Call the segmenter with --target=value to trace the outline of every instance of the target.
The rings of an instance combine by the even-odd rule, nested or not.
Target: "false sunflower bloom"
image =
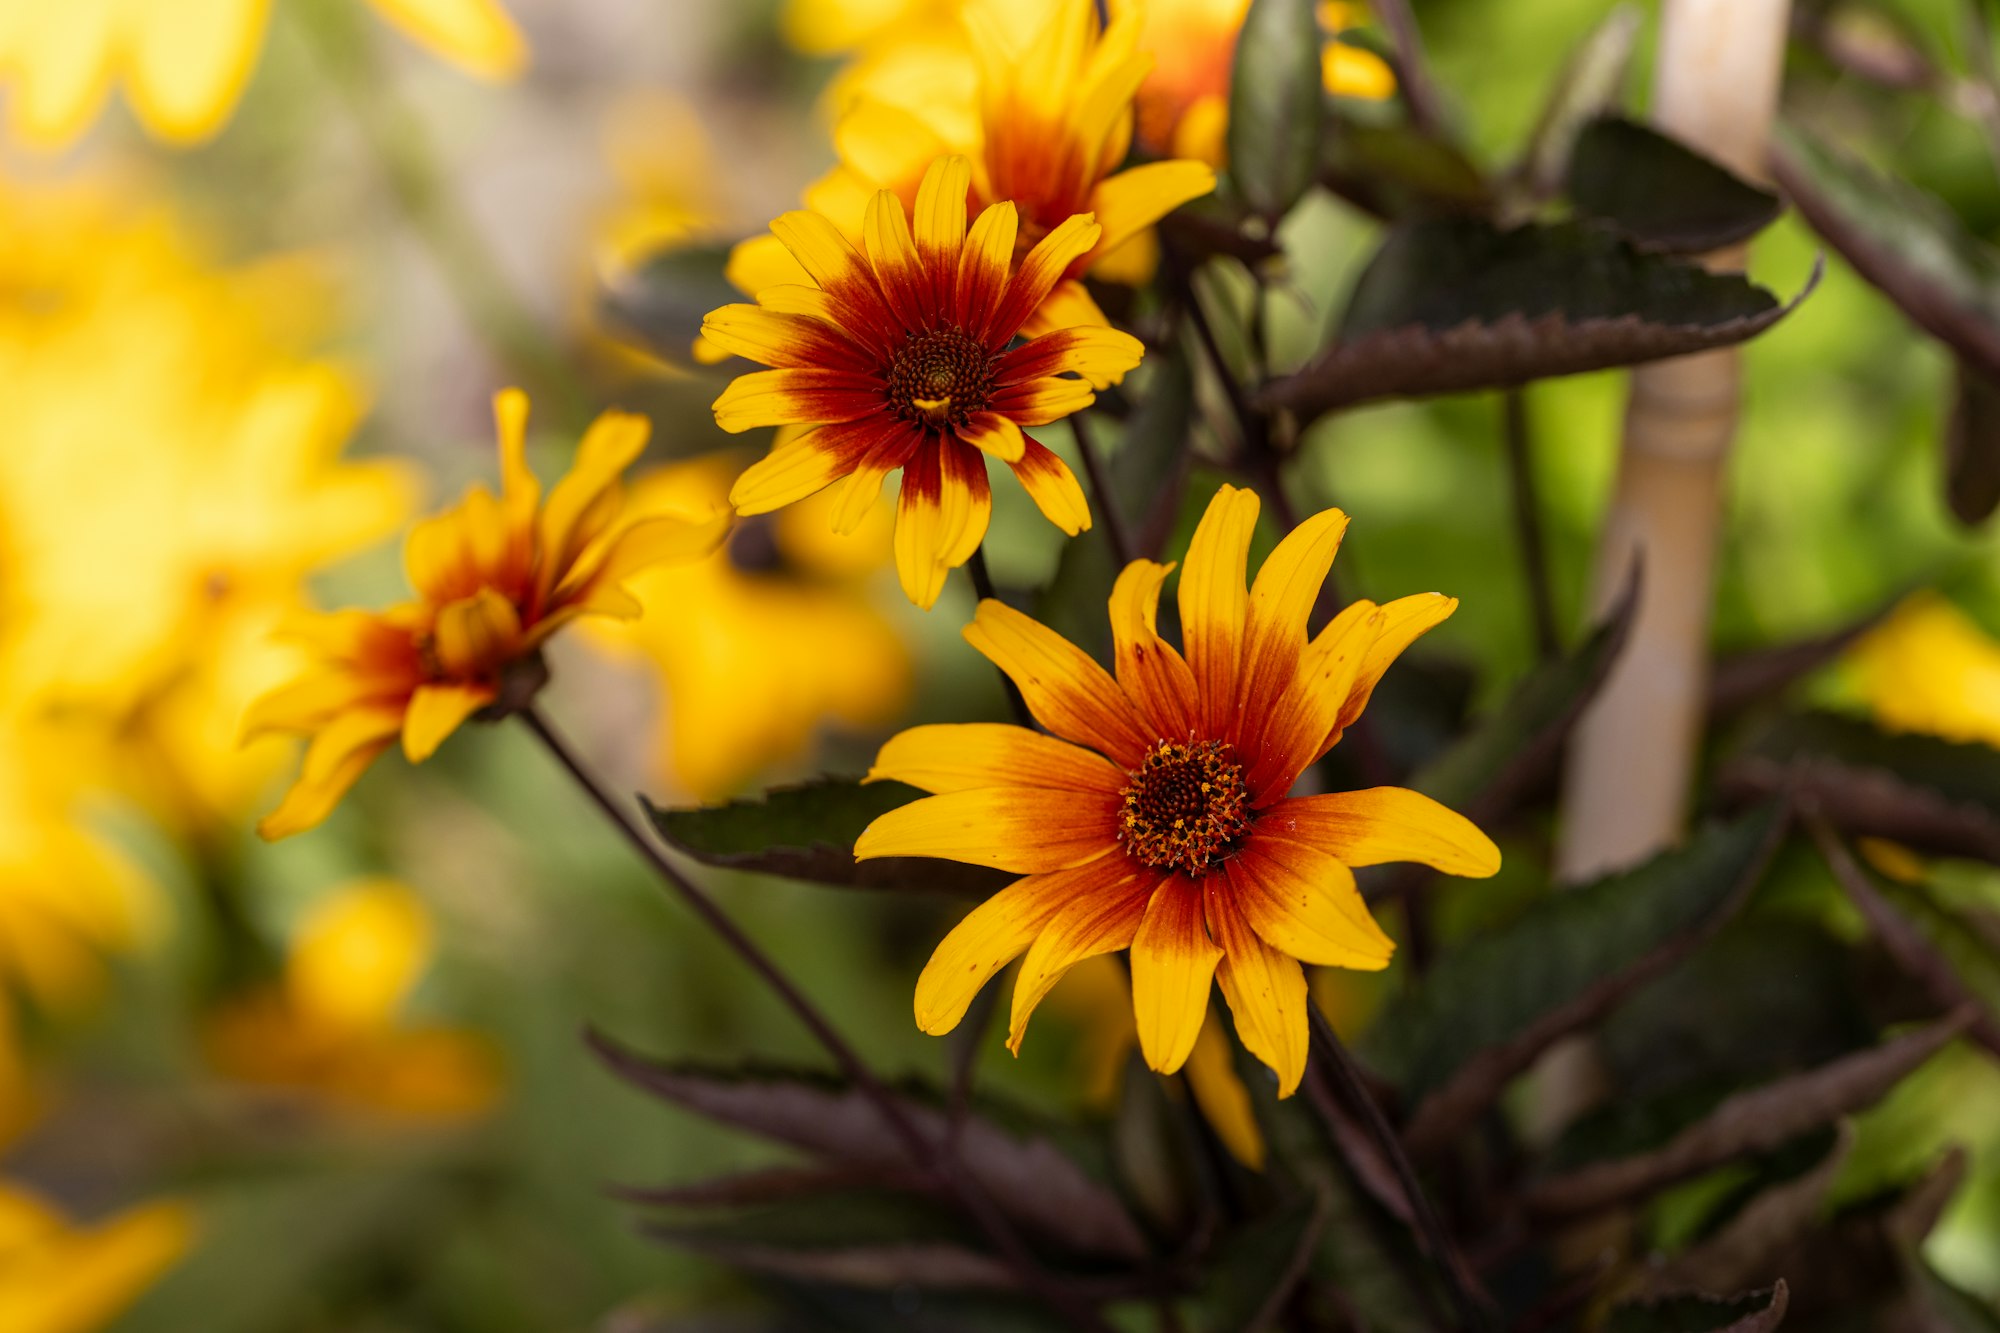
[[[94,121],[113,87],[121,87],[141,124],[159,140],[188,145],[210,138],[227,123],[255,67],[269,15],[270,0],[17,0],[0,5],[0,84],[9,87],[11,129],[29,147],[51,150],[66,147]],[[369,0],[381,16],[416,41],[470,74],[491,79],[510,77],[526,64],[527,46],[499,0]]]
[[[934,37],[914,61],[878,58],[872,77],[843,81],[845,107],[833,131],[840,164],[806,192],[805,206],[830,218],[850,239],[862,236],[875,191],[887,189],[912,202],[931,162],[943,155],[963,155],[972,165],[973,205],[1012,201],[1018,211],[1017,243],[1024,253],[1075,215],[1091,213],[1099,225],[1092,242],[1066,259],[1059,281],[1044,294],[1045,306],[1024,322],[1029,336],[1069,326],[1108,323],[1079,280],[1085,272],[1143,281],[1151,260],[1132,265],[1126,246],[1173,209],[1214,189],[1214,171],[1199,161],[1158,161],[1121,170],[1133,139],[1133,98],[1151,63],[1138,48],[1140,15],[1127,12],[1101,28],[1095,0],[972,0],[963,8],[961,51],[938,48]],[[758,237],[732,255],[731,280],[755,295],[771,284],[799,281],[781,249]],[[951,77],[924,78],[921,65],[943,63]]]
[[[286,733],[311,737],[301,775],[280,806],[258,826],[266,839],[287,836],[318,825],[378,755],[399,737],[410,761],[423,761],[468,718],[485,708],[516,703],[515,688],[535,685],[541,645],[559,628],[582,614],[637,617],[641,606],[622,585],[642,569],[699,558],[716,547],[728,531],[727,513],[625,519],[622,474],[644,448],[651,427],[642,416],[608,410],[585,433],[571,471],[544,496],[525,459],[526,396],[510,388],[494,398],[503,484],[499,498],[475,485],[459,505],[417,525],[407,538],[404,564],[418,599],[379,613],[353,610],[316,617],[297,632],[320,661],[301,678],[257,701],[246,720],[247,734]]]
[[[1057,421],[1094,401],[1092,388],[1137,366],[1144,350],[1135,338],[1104,326],[1049,331],[1011,351],[1009,345],[1076,257],[1089,252],[1101,229],[1085,214],[1056,226],[1013,267],[1019,217],[1012,202],[989,205],[968,230],[965,200],[972,173],[965,158],[939,158],[926,173],[911,221],[896,194],[879,190],[869,206],[861,251],[829,219],[808,210],[785,214],[771,225],[811,280],[764,289],[757,304],[723,306],[704,321],[704,337],[731,352],[775,368],[738,377],[713,404],[718,423],[731,433],[767,426],[811,426],[742,474],[729,496],[739,515],[767,514],[842,480],[833,526],[847,532],[867,518],[890,471],[903,470],[894,546],[902,588],[920,608],[934,605],[949,570],[967,562],[983,538],[992,507],[984,455],[1006,462],[1045,516],[1070,536],[1091,526],[1086,498],[1067,464],[1022,430]]]
[[[939,856],[1025,875],[967,916],[940,944],[916,985],[917,1025],[933,1035],[952,1030],[986,980],[1025,952],[1014,992],[1008,1045],[1017,1051],[1032,1010],[1071,966],[1096,955],[1129,948],[1139,1043],[1152,1069],[1175,1072],[1193,1052],[1217,981],[1245,1046],[1278,1074],[1281,1096],[1296,1090],[1308,1055],[1307,989],[1301,963],[1379,971],[1395,947],[1367,911],[1351,870],[1388,861],[1420,861],[1452,875],[1489,876],[1500,866],[1495,845],[1467,820],[1417,792],[1389,787],[1290,798],[1289,789],[1360,714],[1383,672],[1410,642],[1453,612],[1455,600],[1434,593],[1348,607],[1310,641],[1305,624],[1348,521],[1337,509],[1315,515],[1277,545],[1246,594],[1245,573],[1258,504],[1254,493],[1223,486],[1195,532],[1178,588],[1185,654],[1157,635],[1156,600],[1171,567],[1140,559],[1124,569],[1110,597],[1116,677],[1050,629],[994,600],[983,601],[964,637],[1012,678],[1049,735],[1006,724],[917,726],[887,742],[870,774],[936,793],[877,818],[856,841],[855,856]]]

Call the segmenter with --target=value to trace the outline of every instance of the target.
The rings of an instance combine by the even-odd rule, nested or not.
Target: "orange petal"
[[[1017,1055],[1033,1010],[1071,967],[1089,958],[1131,946],[1160,874],[1119,855],[1105,858],[1108,881],[1072,895],[1072,901],[1041,931],[1028,951],[1014,988],[1007,1045]]]
[[[1017,683],[1032,714],[1057,736],[1097,749],[1128,770],[1136,767],[1155,737],[1116,682],[1090,656],[1048,628],[995,599],[982,600],[972,623],[963,630],[963,637]]]
[[[926,171],[916,197],[914,212],[915,243],[931,282],[934,299],[945,300],[951,297],[960,255],[967,233],[967,198],[972,182],[971,166],[965,157],[955,155],[936,159]]]
[[[835,424],[854,421],[881,411],[885,401],[879,385],[852,371],[809,369],[762,370],[737,377],[712,404],[717,422],[727,432],[737,433],[764,426]]]
[[[511,603],[492,588],[483,588],[476,595],[452,602],[439,610],[433,641],[435,655],[444,675],[465,680],[485,677],[516,657],[521,651],[522,628],[518,614]]]
[[[997,787],[1029,787],[1117,794],[1126,783],[1126,774],[1097,753],[1024,727],[993,723],[929,724],[904,730],[883,745],[866,781],[895,780],[935,793]]]
[[[1103,231],[1087,262],[1093,262],[1182,204],[1211,192],[1215,185],[1215,172],[1206,163],[1188,160],[1170,160],[1145,164],[1104,178],[1094,187],[1089,204]]]
[[[1068,373],[1080,375],[1092,388],[1102,388],[1116,382],[1142,362],[1144,347],[1137,339],[1117,329],[1105,327],[1059,328],[1003,355],[998,368],[998,382],[1005,385]]]
[[[741,473],[731,488],[729,500],[739,515],[749,516],[771,512],[809,496],[857,468],[878,444],[903,438],[902,424],[882,412],[861,420],[821,427],[775,447],[769,455]]]
[[[1207,876],[1206,909],[1211,936],[1226,954],[1215,974],[1244,1046],[1277,1073],[1281,1099],[1295,1092],[1303,1074],[1309,1049],[1308,998],[1303,970],[1297,960],[1266,944],[1234,906],[1233,895],[1221,876]]]
[[[1459,604],[1457,599],[1433,592],[1401,598],[1382,606],[1383,618],[1372,643],[1366,651],[1333,730],[1322,749],[1322,753],[1338,741],[1341,732],[1362,713],[1376,685],[1389,667],[1414,641],[1451,616]]]
[[[1225,865],[1234,905],[1258,935],[1275,948],[1306,963],[1373,971],[1387,967],[1395,946],[1369,913],[1349,868],[1325,849],[1266,836],[1262,819],[1249,840]]]
[[[1050,376],[1008,385],[995,391],[988,403],[991,410],[1013,418],[1017,424],[1030,427],[1049,424],[1090,406],[1096,399],[1089,380]]]
[[[1080,867],[1029,876],[1007,887],[966,916],[937,947],[918,980],[914,997],[915,1019],[920,1030],[933,1035],[949,1032],[958,1024],[976,994],[990,977],[1026,950],[1049,922],[1080,895],[1092,894],[1124,874],[1124,857],[1104,857]]]
[[[976,333],[983,332],[1005,296],[1018,227],[1017,207],[1009,200],[988,206],[973,224],[959,258],[954,299],[960,327]]]
[[[1348,521],[1341,511],[1331,508],[1305,519],[1276,546],[1264,563],[1249,594],[1242,657],[1239,716],[1247,723],[1269,718],[1283,693],[1291,684],[1308,641],[1308,619],[1337,552]]]
[[[1196,729],[1199,701],[1192,672],[1178,652],[1156,633],[1157,605],[1161,588],[1173,566],[1140,559],[1127,565],[1115,583],[1109,606],[1118,681],[1158,738],[1186,736]]]
[[[1149,1067],[1167,1075],[1178,1071],[1195,1045],[1207,1013],[1211,981],[1223,953],[1209,937],[1205,924],[1202,888],[1177,875],[1164,881],[1154,893],[1132,946],[1133,996],[1140,1044]]]
[[[1249,547],[1260,505],[1255,492],[1224,485],[1217,490],[1196,530],[1182,567],[1178,596],[1186,658],[1202,695],[1202,729],[1211,735],[1225,735],[1233,724],[1248,598],[1246,580]]]
[[[1086,213],[1069,217],[1052,229],[1022,260],[1004,298],[983,331],[987,342],[998,345],[1011,340],[1059,281],[1065,277],[1071,264],[1093,248],[1101,233],[1096,220]]]
[[[1501,866],[1500,852],[1490,838],[1462,815],[1417,792],[1392,786],[1295,798],[1278,803],[1259,817],[1256,826],[1295,842],[1308,843],[1355,867],[1394,862],[1418,862],[1452,875],[1475,878],[1491,877]]]
[[[926,797],[878,816],[860,835],[853,850],[857,860],[888,856],[928,856],[1029,874],[1083,865],[1114,849],[1119,801],[1117,795],[1022,787],[963,790]]]
[[[1045,518],[1070,537],[1091,529],[1092,523],[1088,502],[1074,474],[1063,460],[1031,437],[1024,436],[1024,450],[1021,458],[1010,465],[1016,477]]]
[[[868,203],[863,226],[864,250],[880,288],[904,328],[923,329],[930,321],[930,284],[918,254],[902,202],[893,191],[879,190]]]
[[[1335,719],[1381,623],[1381,609],[1363,600],[1344,609],[1334,622],[1341,632],[1323,636],[1309,647],[1284,694],[1273,704],[1243,711],[1238,743],[1254,805],[1261,808],[1283,798],[1307,767],[1322,753],[1319,742]]]

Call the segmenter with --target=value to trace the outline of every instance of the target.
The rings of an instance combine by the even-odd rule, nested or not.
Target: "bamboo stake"
[[[1740,407],[1740,353],[1728,349],[1644,365],[1631,375],[1618,479],[1598,550],[1591,593],[1593,615],[1600,616],[1626,588],[1635,562],[1644,566],[1639,605],[1627,647],[1572,737],[1564,778],[1555,868],[1558,880],[1574,883],[1631,866],[1678,842],[1683,835],[1706,698],[1715,555],[1724,501],[1724,480]],[[1656,67],[1653,118],[1657,127],[1753,181],[1767,178],[1766,151],[1781,84],[1790,0],[1664,0]],[[1527,1129],[1532,1138],[1549,1139],[1603,1094],[1603,1071],[1587,1038],[1558,1044],[1541,1061]],[[1740,245],[1703,257],[1712,270],[1742,271],[1746,250]]]
[[[1557,877],[1573,882],[1629,866],[1678,841],[1683,831],[1706,690],[1714,563],[1727,460],[1738,422],[1740,353],[1724,349],[1640,367],[1631,378],[1619,475],[1597,559],[1590,601],[1600,613],[1625,589],[1634,561],[1644,561],[1643,588],[1629,646],[1573,736],[1565,779]],[[1665,0],[1658,52],[1653,118],[1659,128],[1752,180],[1764,179],[1767,144],[1779,94],[1790,0]],[[1712,270],[1742,270],[1745,251],[1737,246],[1703,258]]]

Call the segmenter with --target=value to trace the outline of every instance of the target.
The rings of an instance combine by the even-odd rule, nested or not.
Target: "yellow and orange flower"
[[[1154,58],[1154,66],[1137,96],[1139,142],[1151,151],[1203,161],[1219,168],[1225,164],[1229,97],[1237,36],[1249,7],[1249,0],[1149,0],[1144,6],[1140,49]],[[1322,84],[1330,95],[1377,101],[1394,95],[1395,74],[1381,56],[1341,38],[1366,20],[1365,6],[1326,0],[1317,7],[1320,22],[1328,37],[1322,48]],[[1124,8],[1139,10],[1134,0],[1124,0]]]
[[[903,470],[894,552],[904,591],[921,608],[935,604],[948,571],[968,561],[985,534],[992,504],[984,454],[1007,462],[1044,515],[1070,536],[1090,527],[1088,503],[1067,464],[1021,429],[1049,424],[1091,404],[1096,386],[1137,366],[1144,348],[1128,334],[1097,325],[1048,331],[1012,351],[1007,348],[1075,258],[1090,251],[1101,229],[1087,214],[1062,221],[1013,268],[1019,220],[1013,203],[991,204],[968,229],[965,201],[972,174],[965,158],[934,161],[916,198],[914,231],[896,194],[878,190],[868,209],[862,252],[826,217],[808,210],[784,214],[772,229],[808,274],[808,283],[766,288],[755,305],[731,305],[711,313],[702,330],[710,343],[774,368],[741,376],[714,403],[717,421],[732,433],[767,426],[812,426],[742,474],[729,497],[741,515],[768,513],[846,478],[836,506],[835,530],[849,531],[868,516],[890,471]]]
[[[255,67],[269,16],[270,0],[61,0],[57,3],[15,2],[0,4],[0,85],[8,86],[11,127],[16,137],[33,148],[60,149],[91,125],[114,87],[122,87],[138,119],[153,136],[182,145],[207,139],[225,126]],[[382,17],[437,54],[477,77],[510,78],[526,64],[527,46],[499,0],[369,0]]]
[[[1017,243],[1023,253],[1077,214],[1092,214],[1100,227],[1092,243],[1068,258],[1044,309],[1025,322],[1029,336],[1064,327],[1107,322],[1078,280],[1177,206],[1214,189],[1214,172],[1205,162],[1161,161],[1122,170],[1133,134],[1133,98],[1151,63],[1138,49],[1139,15],[1123,14],[1101,29],[1094,0],[973,0],[961,12],[973,78],[922,78],[909,61],[886,61],[877,78],[845,81],[843,113],[833,132],[841,163],[806,192],[806,207],[829,217],[848,238],[861,238],[875,191],[886,189],[911,204],[931,163],[942,155],[963,155],[971,162],[973,206],[1011,200],[1018,212]],[[745,243],[732,259],[731,276],[748,293],[799,280],[781,250],[761,239]],[[916,63],[944,61],[958,71],[961,52],[926,48]]]
[[[259,825],[266,838],[284,837],[319,824],[378,755],[400,736],[408,759],[420,763],[472,714],[500,702],[512,669],[532,663],[550,634],[585,613],[633,618],[641,609],[622,584],[642,569],[699,558],[715,548],[727,533],[728,514],[658,515],[623,521],[622,474],[644,448],[651,427],[644,417],[608,410],[586,432],[570,472],[544,497],[525,457],[527,397],[512,388],[495,396],[503,488],[497,499],[483,486],[474,486],[459,505],[416,526],[405,543],[405,568],[419,598],[379,613],[353,610],[316,617],[297,632],[321,661],[300,679],[258,701],[245,723],[249,735],[277,732],[311,736],[301,775],[280,806]]]
[[[1130,948],[1138,1038],[1150,1067],[1172,1073],[1190,1057],[1208,1012],[1211,979],[1218,981],[1246,1047],[1277,1072],[1282,1096],[1296,1090],[1309,1049],[1305,963],[1379,971],[1395,948],[1365,907],[1351,869],[1391,861],[1418,861],[1453,875],[1491,876],[1501,861],[1493,842],[1464,818],[1419,793],[1392,787],[1289,798],[1290,788],[1360,714],[1385,669],[1408,645],[1455,610],[1456,600],[1433,593],[1348,607],[1309,642],[1305,626],[1348,521],[1337,509],[1309,518],[1275,548],[1246,594],[1245,578],[1258,501],[1254,493],[1223,486],[1193,536],[1178,590],[1186,656],[1158,636],[1155,604],[1172,567],[1140,559],[1124,568],[1110,599],[1117,677],[1051,630],[995,600],[983,601],[964,637],[1012,678],[1048,735],[999,723],[914,727],[884,745],[869,778],[902,781],[935,794],[880,816],[857,840],[855,856],[939,856],[1025,875],[970,914],[939,946],[916,985],[916,1022],[929,1034],[952,1030],[984,982],[1025,951],[1014,991],[1009,1046],[1017,1050],[1033,1009],[1070,967],[1094,955]]]

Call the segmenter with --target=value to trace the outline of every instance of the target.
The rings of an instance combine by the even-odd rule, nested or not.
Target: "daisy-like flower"
[[[503,488],[499,497],[475,485],[459,505],[415,526],[405,544],[405,565],[418,599],[378,612],[352,610],[316,617],[297,631],[320,662],[299,679],[253,704],[244,728],[249,737],[274,732],[311,736],[301,775],[277,809],[258,825],[265,838],[280,838],[318,825],[379,754],[400,738],[407,758],[419,763],[480,709],[519,704],[516,691],[538,685],[539,649],[554,631],[582,614],[635,618],[641,607],[622,584],[643,569],[697,559],[719,546],[729,527],[727,512],[625,519],[622,474],[644,448],[651,427],[642,416],[608,410],[586,432],[570,472],[544,496],[525,459],[526,396],[510,388],[494,398]]]
[[[255,67],[270,12],[270,0],[50,0],[11,0],[0,5],[0,86],[8,86],[11,129],[29,147],[54,150],[68,145],[93,122],[114,86],[121,87],[141,124],[158,139],[188,145],[208,139],[227,123]],[[527,46],[499,0],[369,0],[382,17],[437,54],[477,77],[508,78],[526,65]]]
[[[1025,951],[1013,998],[1009,1045],[1017,1051],[1031,1012],[1068,969],[1088,957],[1129,948],[1139,1042],[1151,1068],[1172,1073],[1190,1057],[1208,1009],[1211,979],[1219,983],[1245,1046],[1277,1073],[1282,1096],[1296,1090],[1308,1055],[1305,963],[1369,970],[1385,968],[1395,947],[1367,911],[1351,870],[1388,861],[1418,861],[1453,875],[1488,877],[1500,866],[1496,846],[1465,818],[1416,792],[1391,787],[1289,798],[1290,788],[1360,714],[1383,672],[1405,647],[1456,609],[1456,600],[1433,593],[1349,606],[1309,642],[1305,624],[1348,521],[1337,509],[1315,515],[1277,545],[1246,594],[1244,576],[1259,503],[1252,492],[1222,487],[1193,536],[1178,588],[1185,655],[1156,633],[1156,603],[1170,566],[1135,560],[1121,573],[1110,599],[1117,677],[1048,628],[994,600],[983,601],[964,637],[1012,678],[1049,735],[1006,724],[917,726],[887,742],[869,776],[908,783],[935,794],[880,816],[856,842],[856,857],[931,856],[990,866],[1025,876],[972,912],[939,946],[916,985],[915,1019],[930,1034],[951,1031],[988,978]]]
[[[727,431],[794,425],[813,428],[777,447],[738,479],[729,496],[739,514],[766,514],[844,479],[835,507],[834,528],[849,532],[868,516],[890,471],[903,470],[894,546],[902,588],[920,608],[934,605],[948,571],[968,561],[985,534],[992,504],[984,454],[1006,461],[1047,519],[1072,536],[1090,527],[1089,507],[1070,468],[1022,429],[1049,424],[1094,402],[1093,389],[1139,364],[1143,346],[1126,333],[1095,325],[1051,331],[1009,351],[1009,344],[1076,257],[1091,250],[1100,228],[1087,214],[1060,223],[1013,268],[1019,219],[1013,203],[992,204],[967,228],[968,162],[955,156],[933,162],[917,195],[914,230],[897,195],[880,190],[869,204],[861,251],[829,219],[807,210],[784,214],[771,227],[810,278],[762,290],[757,305],[729,305],[707,316],[703,336],[723,349],[775,368],[738,377],[713,405],[718,423]]]
[[[1161,161],[1123,169],[1133,135],[1133,98],[1152,62],[1139,48],[1140,15],[1125,12],[1101,28],[1095,0],[968,0],[961,13],[963,39],[942,46],[926,31],[907,60],[879,51],[859,76],[842,80],[844,109],[833,132],[840,163],[806,193],[806,206],[829,217],[848,237],[860,238],[874,191],[886,189],[911,202],[930,163],[943,154],[964,155],[971,164],[974,206],[1012,200],[1018,212],[1017,240],[1023,253],[1077,214],[1091,213],[1100,227],[1092,243],[1068,258],[1042,309],[1025,321],[1028,334],[1106,320],[1079,280],[1085,272],[1142,281],[1152,260],[1127,245],[1175,208],[1214,189],[1214,171],[1202,161]],[[770,284],[798,281],[782,251],[760,237],[739,247],[731,262],[731,278],[754,295]],[[926,77],[928,66],[940,67],[941,77]]]

